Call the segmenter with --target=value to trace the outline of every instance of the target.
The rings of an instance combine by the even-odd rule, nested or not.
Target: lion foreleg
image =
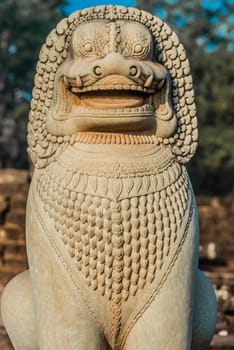
[[[28,270],[18,275],[8,283],[3,293],[1,301],[1,310],[3,321],[15,350],[39,350],[38,340],[36,330],[34,307],[33,302],[31,282]]]
[[[217,308],[216,300],[214,291],[212,286],[210,282],[206,276],[199,270],[198,271],[197,276],[195,305],[194,316],[193,336],[192,341],[192,350],[206,350],[211,340],[214,333],[216,324]]]

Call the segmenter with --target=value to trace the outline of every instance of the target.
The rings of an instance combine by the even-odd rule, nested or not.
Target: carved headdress
[[[139,23],[147,28],[151,34],[154,42],[154,54],[155,60],[165,68],[169,72],[171,84],[171,108],[177,120],[177,126],[175,132],[171,135],[164,137],[160,135],[156,137],[158,143],[170,146],[173,153],[178,161],[185,164],[193,155],[196,149],[198,135],[196,113],[192,83],[189,64],[184,49],[177,36],[168,25],[158,18],[137,9],[110,5],[91,8],[76,12],[59,22],[56,28],[51,31],[42,47],[37,66],[35,78],[35,86],[33,90],[33,96],[29,118],[28,131],[28,151],[35,166],[39,168],[43,167],[56,158],[58,154],[70,144],[73,144],[77,139],[78,133],[70,135],[57,135],[49,132],[47,122],[49,112],[56,95],[55,91],[56,83],[56,74],[60,66],[68,59],[72,38],[75,31],[81,24],[96,21],[122,21]]]

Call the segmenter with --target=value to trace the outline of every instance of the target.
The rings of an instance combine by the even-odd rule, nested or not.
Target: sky
[[[67,14],[69,14],[77,10],[93,6],[109,4],[117,5],[130,6],[134,6],[135,2],[134,0],[114,0],[116,1],[110,0],[68,0],[69,5],[65,7]]]

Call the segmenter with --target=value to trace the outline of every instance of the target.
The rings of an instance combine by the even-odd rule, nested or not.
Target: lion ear
[[[156,136],[159,137],[164,138],[172,136],[175,133],[177,125],[177,119],[175,114],[174,114],[171,102],[171,81],[169,76],[168,75],[165,82],[160,91],[156,96],[157,101],[155,101],[155,105],[157,106],[155,111],[156,125]]]

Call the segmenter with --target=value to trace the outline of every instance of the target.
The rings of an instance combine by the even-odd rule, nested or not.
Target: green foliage
[[[199,121],[199,145],[197,153],[193,160],[189,163],[188,167],[196,194],[215,195],[234,195],[234,184],[233,180],[234,168],[234,116],[233,112],[234,90],[234,76],[233,53],[230,49],[234,39],[230,34],[233,30],[234,24],[233,20],[234,14],[234,1],[230,0],[217,1],[213,0],[190,1],[180,0],[167,0],[163,2],[154,0],[150,1],[137,0],[137,7],[144,9],[155,14],[161,11],[162,16],[173,28],[178,34],[185,48],[191,64]],[[217,28],[226,22],[226,31],[219,33]],[[220,5],[225,11],[218,9]]]
[[[64,0],[1,0],[0,5],[0,124],[3,124],[5,119],[14,119],[16,122],[15,135],[15,139],[18,143],[20,149],[18,159],[12,159],[12,164],[8,162],[7,165],[14,166],[23,167],[27,166],[26,143],[25,145],[26,133],[25,126],[26,126],[32,87],[33,87],[33,78],[40,48],[48,33],[63,16],[59,8],[67,2]],[[0,134],[0,139],[4,138],[1,132]]]
[[[233,115],[234,87],[234,67],[232,63],[233,59],[233,52],[225,50],[218,50],[211,54],[207,54],[200,48],[196,48],[190,58],[193,75],[199,122],[199,129],[200,133],[198,154],[191,162],[190,169],[196,193],[212,195],[234,195],[234,189],[233,174],[234,170],[234,147],[233,142],[234,138]]]
[[[168,21],[168,23],[176,29],[180,29],[180,36],[185,46],[191,47],[191,43],[195,42],[200,45],[206,47],[207,50],[213,51],[219,47],[234,48],[234,35],[233,31],[234,27],[234,0],[195,0],[191,1],[183,0],[170,0],[158,1],[152,0],[148,1],[140,0],[136,0],[137,7],[146,10],[163,19]]]

